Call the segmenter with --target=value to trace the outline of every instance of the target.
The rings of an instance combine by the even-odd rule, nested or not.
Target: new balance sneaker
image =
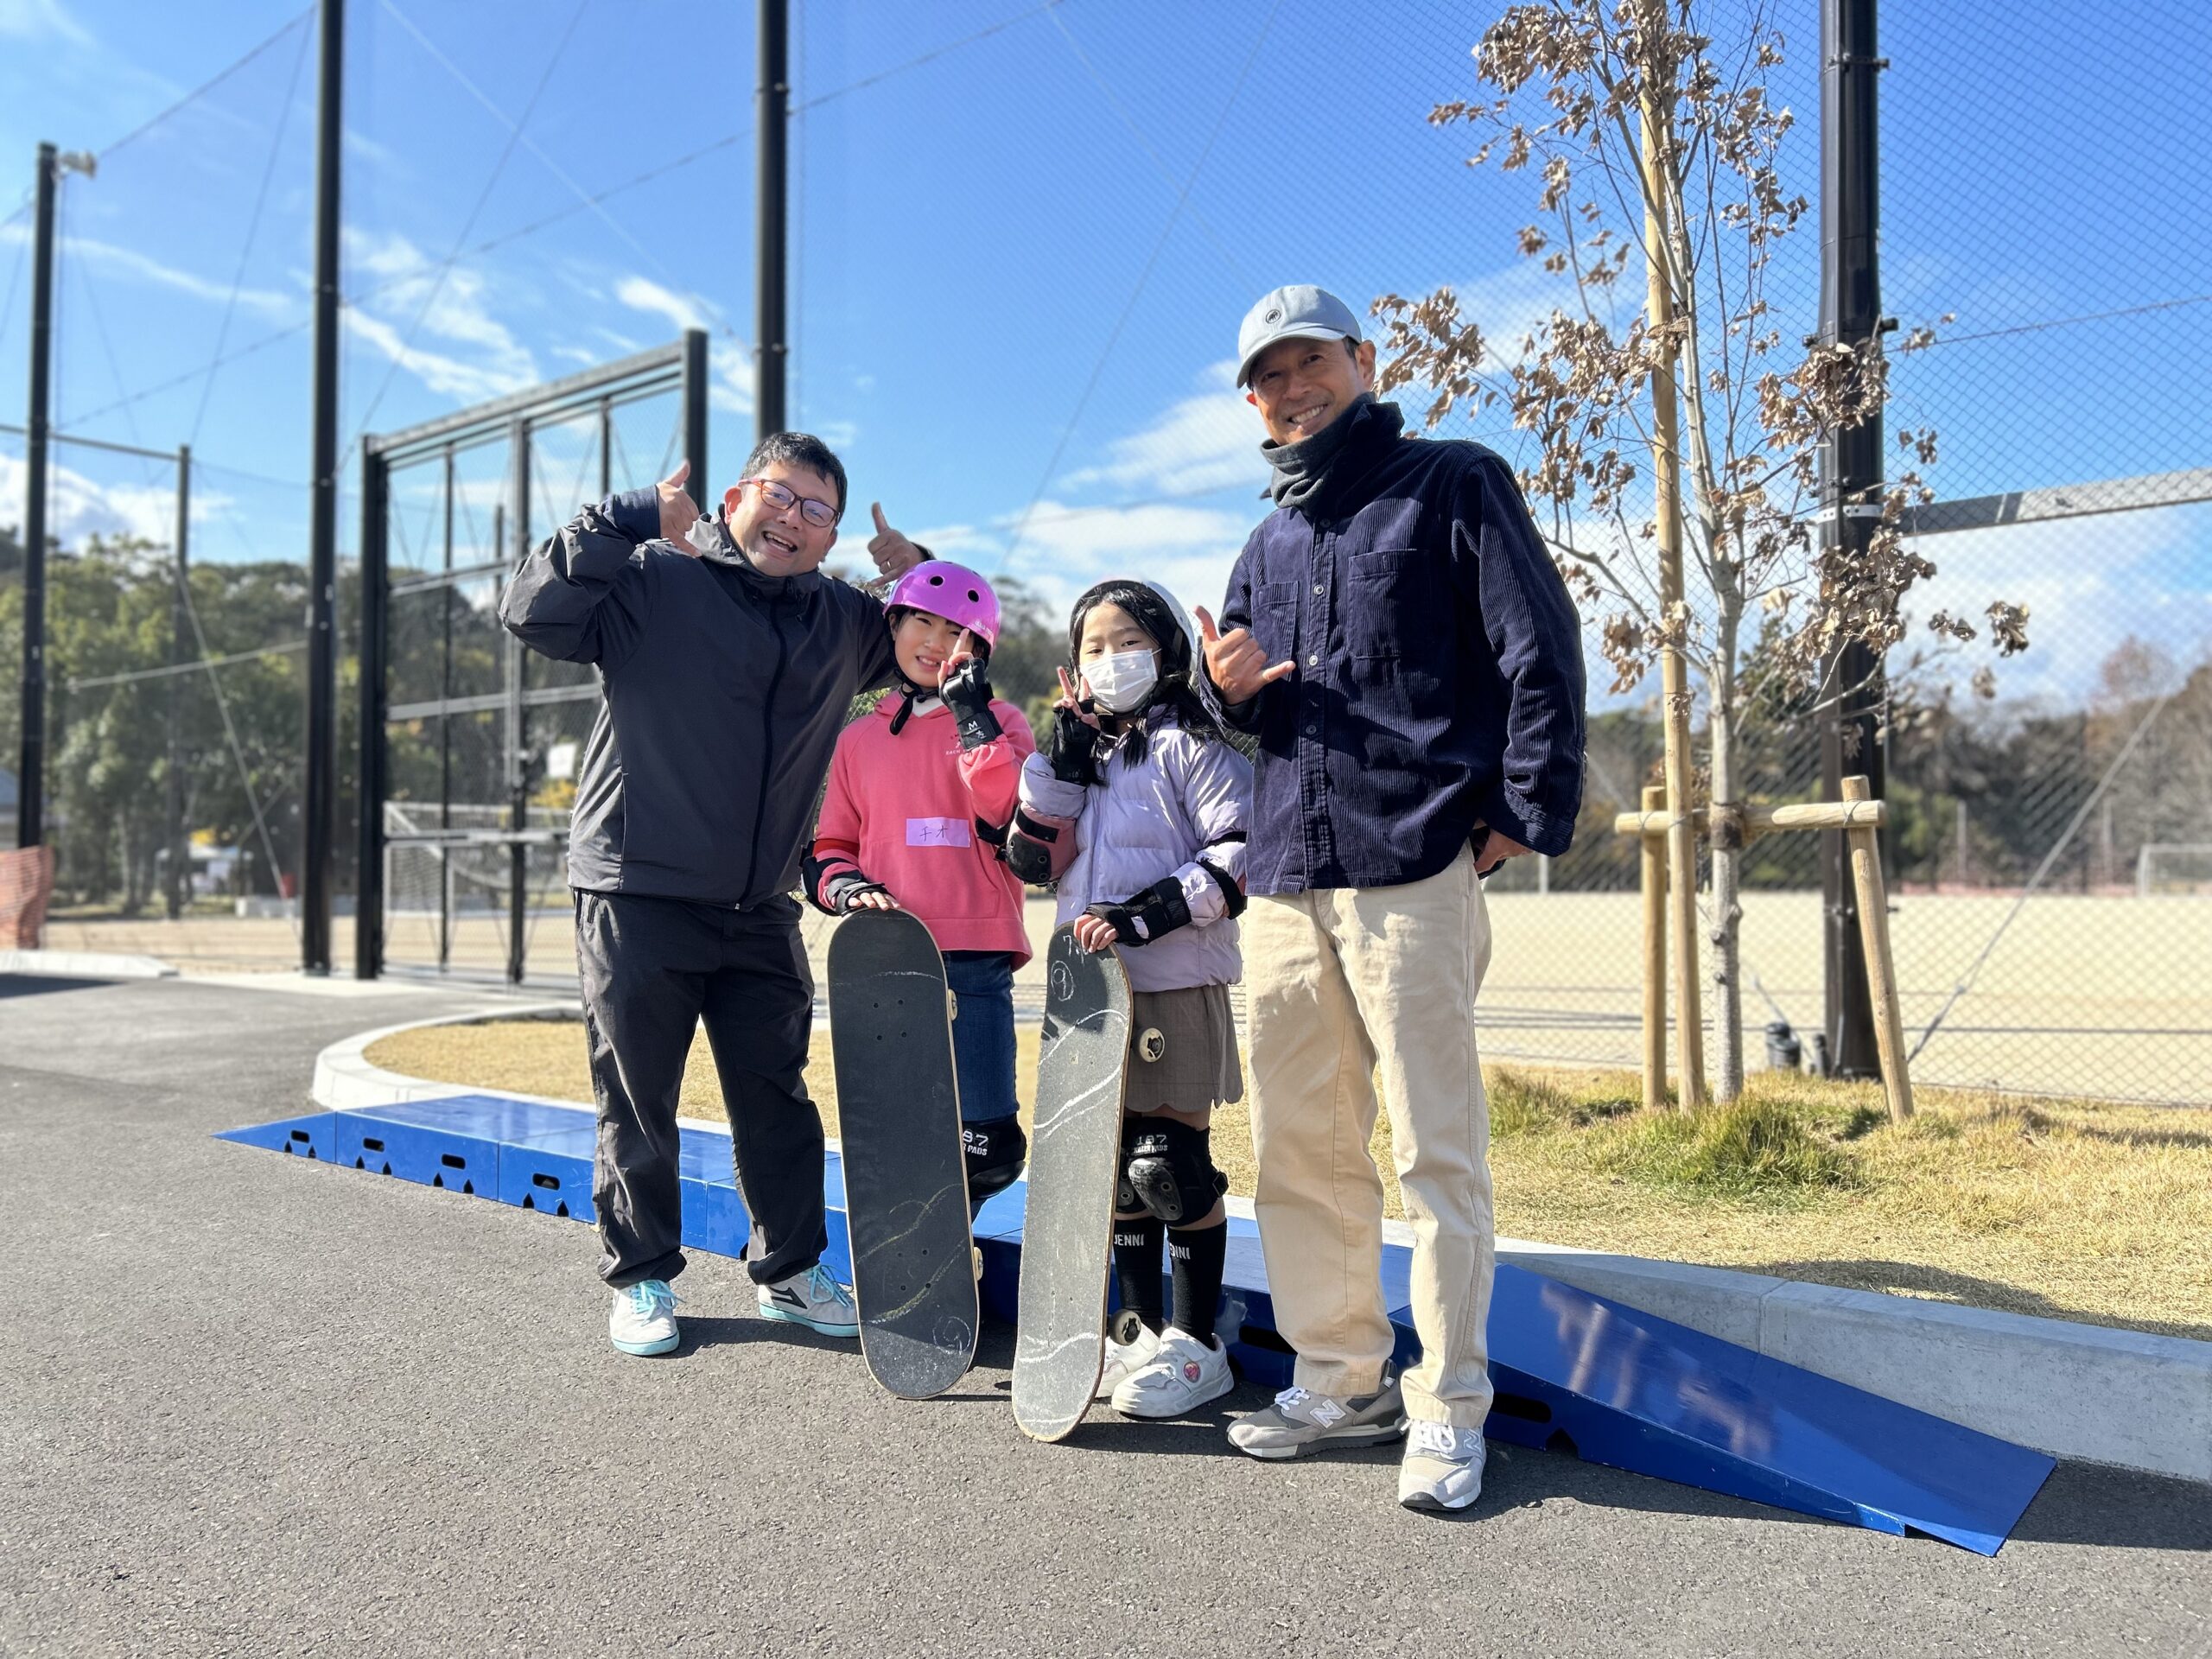
[[[672,1351],[679,1344],[679,1330],[673,1311],[677,1300],[667,1282],[658,1280],[650,1280],[615,1290],[609,1318],[609,1338],[614,1348],[626,1354],[640,1357],[655,1356]]]
[[[1344,1397],[1313,1393],[1296,1386],[1279,1393],[1272,1405],[1232,1423],[1228,1432],[1232,1443],[1248,1454],[1264,1459],[1286,1459],[1313,1449],[1379,1444],[1396,1438],[1407,1429],[1400,1389],[1393,1379],[1377,1394]]]
[[[1225,1347],[1217,1343],[1211,1345],[1171,1325],[1162,1333],[1152,1362],[1128,1376],[1112,1392],[1112,1405],[1125,1416],[1146,1419],[1165,1419],[1184,1415],[1229,1393],[1235,1386]]]
[[[775,1283],[760,1285],[758,1291],[758,1308],[763,1317],[793,1323],[825,1335],[850,1338],[858,1336],[856,1308],[848,1287],[838,1282],[823,1267],[818,1265]]]
[[[1480,1430],[1457,1429],[1446,1424],[1414,1420],[1412,1423],[1399,1481],[1399,1502],[1408,1510],[1449,1512],[1470,1506],[1479,1497],[1487,1449]]]
[[[1125,1344],[1109,1336],[1105,1341],[1101,1377],[1095,1398],[1110,1398],[1126,1380],[1151,1363],[1160,1351],[1161,1338],[1148,1328],[1140,1325],[1135,1339]]]

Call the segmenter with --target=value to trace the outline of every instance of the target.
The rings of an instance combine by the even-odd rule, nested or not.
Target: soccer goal
[[[2177,894],[2212,895],[2212,842],[2153,842],[2142,845],[2137,862],[2136,892],[2139,897]]]

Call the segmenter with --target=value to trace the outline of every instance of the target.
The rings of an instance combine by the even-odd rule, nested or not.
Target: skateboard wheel
[[[1136,1047],[1139,1056],[1147,1062],[1156,1063],[1164,1058],[1166,1049],[1166,1040],[1162,1032],[1154,1027],[1147,1027],[1139,1034]]]
[[[1126,1307],[1116,1311],[1109,1322],[1109,1333],[1116,1343],[1127,1345],[1136,1341],[1143,1328],[1141,1318],[1135,1309]]]
[[[957,994],[948,989],[947,994],[948,1020],[957,1020],[958,1009]]]

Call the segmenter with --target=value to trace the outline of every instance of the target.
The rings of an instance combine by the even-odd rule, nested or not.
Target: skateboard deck
[[[972,1364],[979,1322],[948,991],[942,957],[926,927],[909,912],[861,911],[843,918],[832,935],[828,952],[829,1009],[860,1339],[868,1369],[889,1392],[905,1398],[927,1398],[952,1387]]]
[[[1018,1426],[1031,1438],[1051,1442],[1068,1436],[1086,1414],[1100,1381],[1132,1001],[1127,975],[1114,951],[1093,954],[1077,947],[1068,927],[1052,936],[1047,959],[1046,1003],[1029,1161],[1019,1288],[1013,1400]]]

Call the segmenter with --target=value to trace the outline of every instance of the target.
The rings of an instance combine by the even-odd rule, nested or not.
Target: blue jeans
[[[947,982],[957,1000],[952,1033],[961,1112],[963,1122],[976,1122],[1014,1116],[1018,1109],[1015,1085],[1015,1046],[1012,991],[1014,968],[1012,956],[1003,952],[953,951],[944,954]]]

